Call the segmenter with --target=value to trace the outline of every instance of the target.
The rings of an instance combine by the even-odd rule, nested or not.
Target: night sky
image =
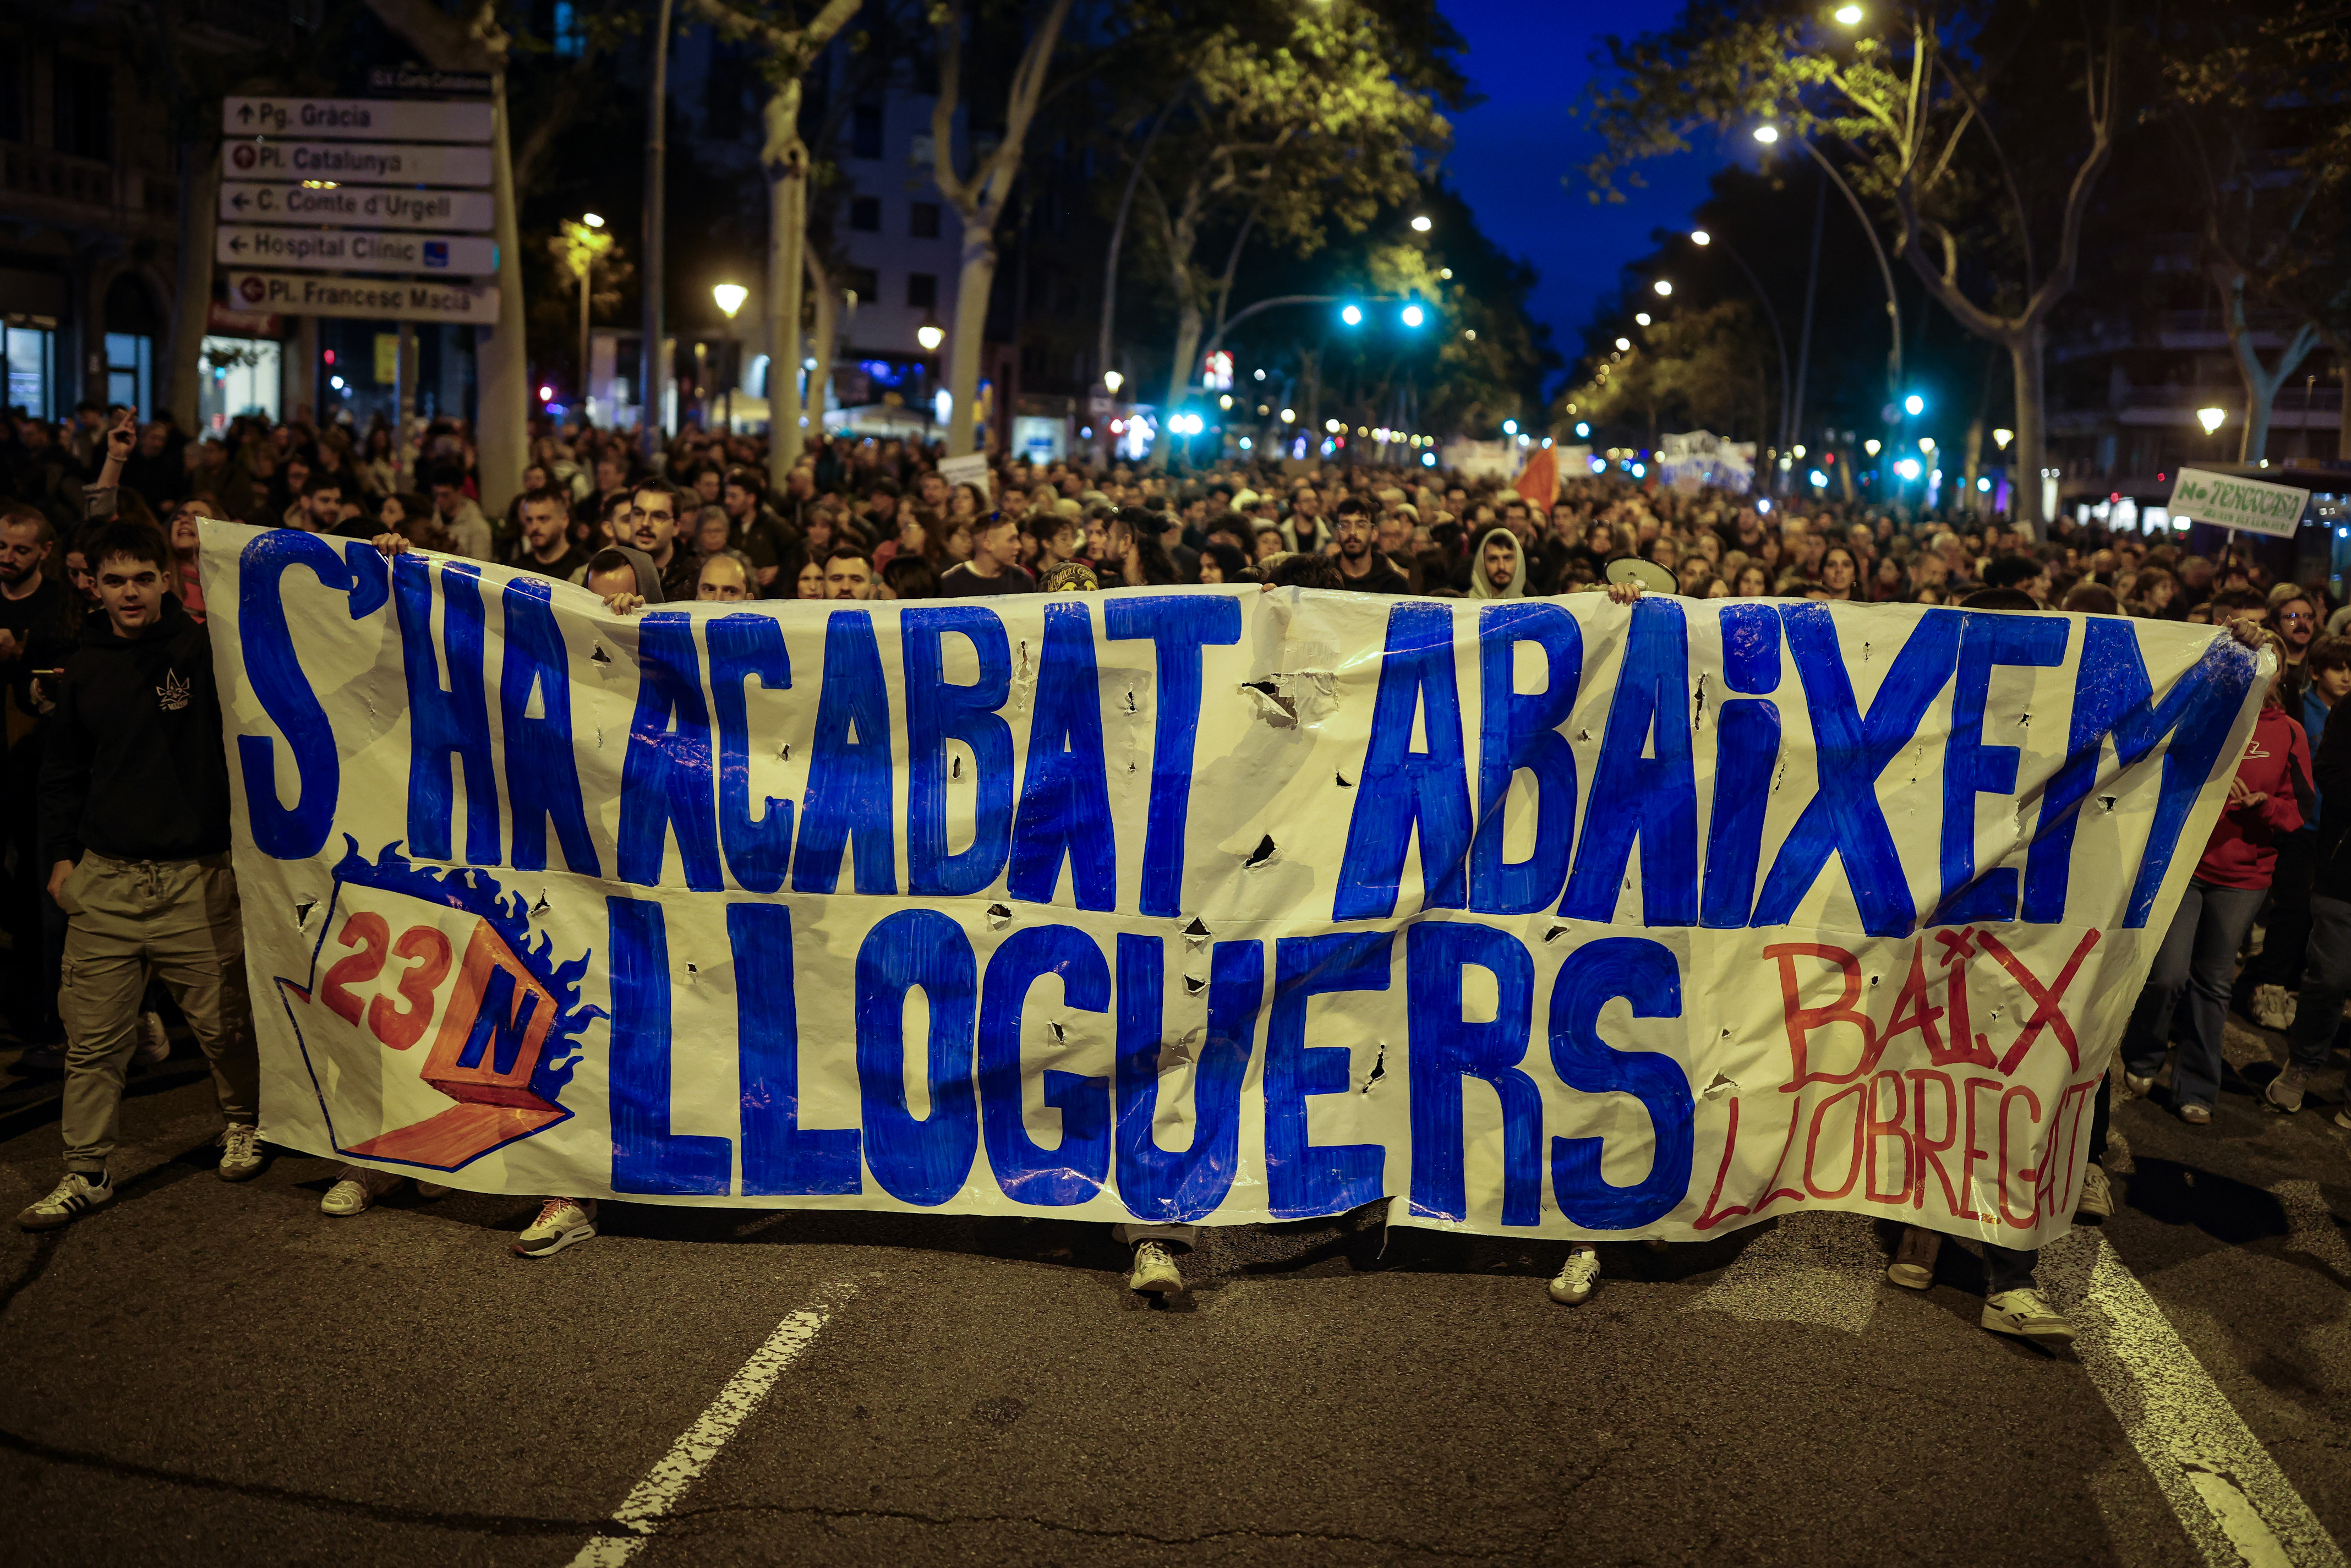
[[[1620,267],[1648,251],[1652,228],[1684,226],[1719,162],[1698,152],[1643,165],[1649,188],[1629,193],[1625,205],[1593,205],[1580,173],[1573,189],[1561,182],[1597,147],[1596,140],[1572,117],[1592,72],[1587,59],[1606,32],[1626,37],[1665,26],[1679,8],[1678,0],[1614,0],[1604,6],[1577,0],[1443,0],[1443,9],[1468,42],[1465,70],[1487,101],[1455,118],[1455,147],[1447,162],[1447,177],[1470,202],[1484,230],[1505,250],[1530,261],[1540,275],[1532,312],[1552,329],[1553,341],[1572,361],[1594,298],[1616,287]]]

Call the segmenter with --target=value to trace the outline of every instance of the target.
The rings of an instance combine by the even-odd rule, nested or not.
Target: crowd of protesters
[[[1749,497],[1575,476],[1541,494],[1429,468],[1228,459],[1182,476],[1124,464],[998,462],[982,483],[944,479],[936,452],[909,442],[835,436],[807,454],[771,488],[763,439],[686,431],[648,455],[632,433],[538,426],[513,501],[486,513],[473,442],[455,420],[393,432],[239,418],[211,438],[88,404],[56,424],[12,413],[0,427],[0,678],[7,686],[7,1026],[24,1049],[17,1071],[65,1071],[66,1179],[18,1219],[33,1229],[68,1223],[111,1197],[106,1165],[129,1065],[170,1053],[162,1011],[174,1007],[211,1061],[224,1120],[222,1176],[239,1180],[260,1170],[255,1064],[229,848],[227,779],[196,559],[204,518],[311,530],[482,559],[588,586],[617,610],[681,600],[896,600],[1230,582],[1487,600],[1670,589],[1683,595],[2048,610],[2219,624],[2278,655],[2278,674],[2223,812],[2118,1048],[2126,1093],[2160,1096],[2189,1124],[2209,1124],[2221,1087],[2220,1022],[2231,1008],[2285,1037],[2286,1063],[2260,1091],[2272,1109],[2294,1113],[2329,1060],[2351,988],[2351,873],[2331,852],[2351,826],[2351,726],[2325,722],[2351,688],[2350,612],[2320,583],[2277,582],[2259,561],[2062,521],[2043,537],[1969,513],[1939,517],[1833,499]],[[2032,1255],[1991,1249],[1987,1328],[2061,1340],[2072,1330],[2032,1289]],[[554,1197],[514,1247],[546,1256],[595,1234],[592,1199]],[[1135,1289],[1181,1289],[1174,1257],[1187,1237],[1136,1231]],[[328,1214],[360,1214],[401,1178],[353,1166],[326,1195]],[[1937,1237],[1912,1231],[1887,1272],[1900,1284],[1930,1284]],[[2081,1216],[2112,1212],[2100,1155],[2108,1112],[2102,1087]],[[1570,1304],[1591,1295],[1599,1258],[1578,1245],[1550,1290]],[[2249,963],[2240,956],[2265,911],[2265,938]],[[2168,1089],[2155,1082],[2177,1040]]]

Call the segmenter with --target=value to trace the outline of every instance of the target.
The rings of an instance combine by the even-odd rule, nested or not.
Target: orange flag
[[[1526,465],[1513,483],[1513,488],[1531,504],[1539,517],[1547,517],[1555,500],[1559,487],[1557,469],[1552,451],[1546,447],[1538,447],[1531,453]]]

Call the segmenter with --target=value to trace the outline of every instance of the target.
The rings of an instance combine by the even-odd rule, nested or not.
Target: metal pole
[[[641,358],[641,448],[649,460],[661,447],[662,426],[661,399],[666,376],[663,363],[665,123],[666,77],[673,0],[659,0],[653,64],[649,93],[644,195],[644,236],[643,325],[643,343]]]
[[[1802,408],[1808,379],[1810,336],[1813,324],[1827,188],[1825,184],[1816,187],[1815,217],[1805,289],[1792,405],[1788,410],[1783,428],[1782,453],[1783,459],[1801,434]],[[1788,488],[1793,488],[1796,481],[1791,466]]]
[[[592,271],[592,257],[584,267],[580,277],[579,352],[580,421],[584,424],[587,415],[587,404],[591,394],[590,346],[590,278]]]
[[[1898,409],[1903,378],[1902,330],[1898,302],[1889,260],[1869,216],[1855,193],[1816,147],[1799,137],[1798,141],[1845,197],[1872,246],[1886,292],[1891,336],[1888,363],[1888,402]],[[1881,446],[1880,485],[1882,497],[1895,455],[1895,443],[1889,438]],[[1899,420],[1888,423],[1889,432]]]

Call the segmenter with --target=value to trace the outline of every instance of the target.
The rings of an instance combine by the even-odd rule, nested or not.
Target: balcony
[[[0,193],[11,197],[26,198],[108,209],[115,207],[115,174],[110,163],[75,157],[24,144],[0,142]]]

